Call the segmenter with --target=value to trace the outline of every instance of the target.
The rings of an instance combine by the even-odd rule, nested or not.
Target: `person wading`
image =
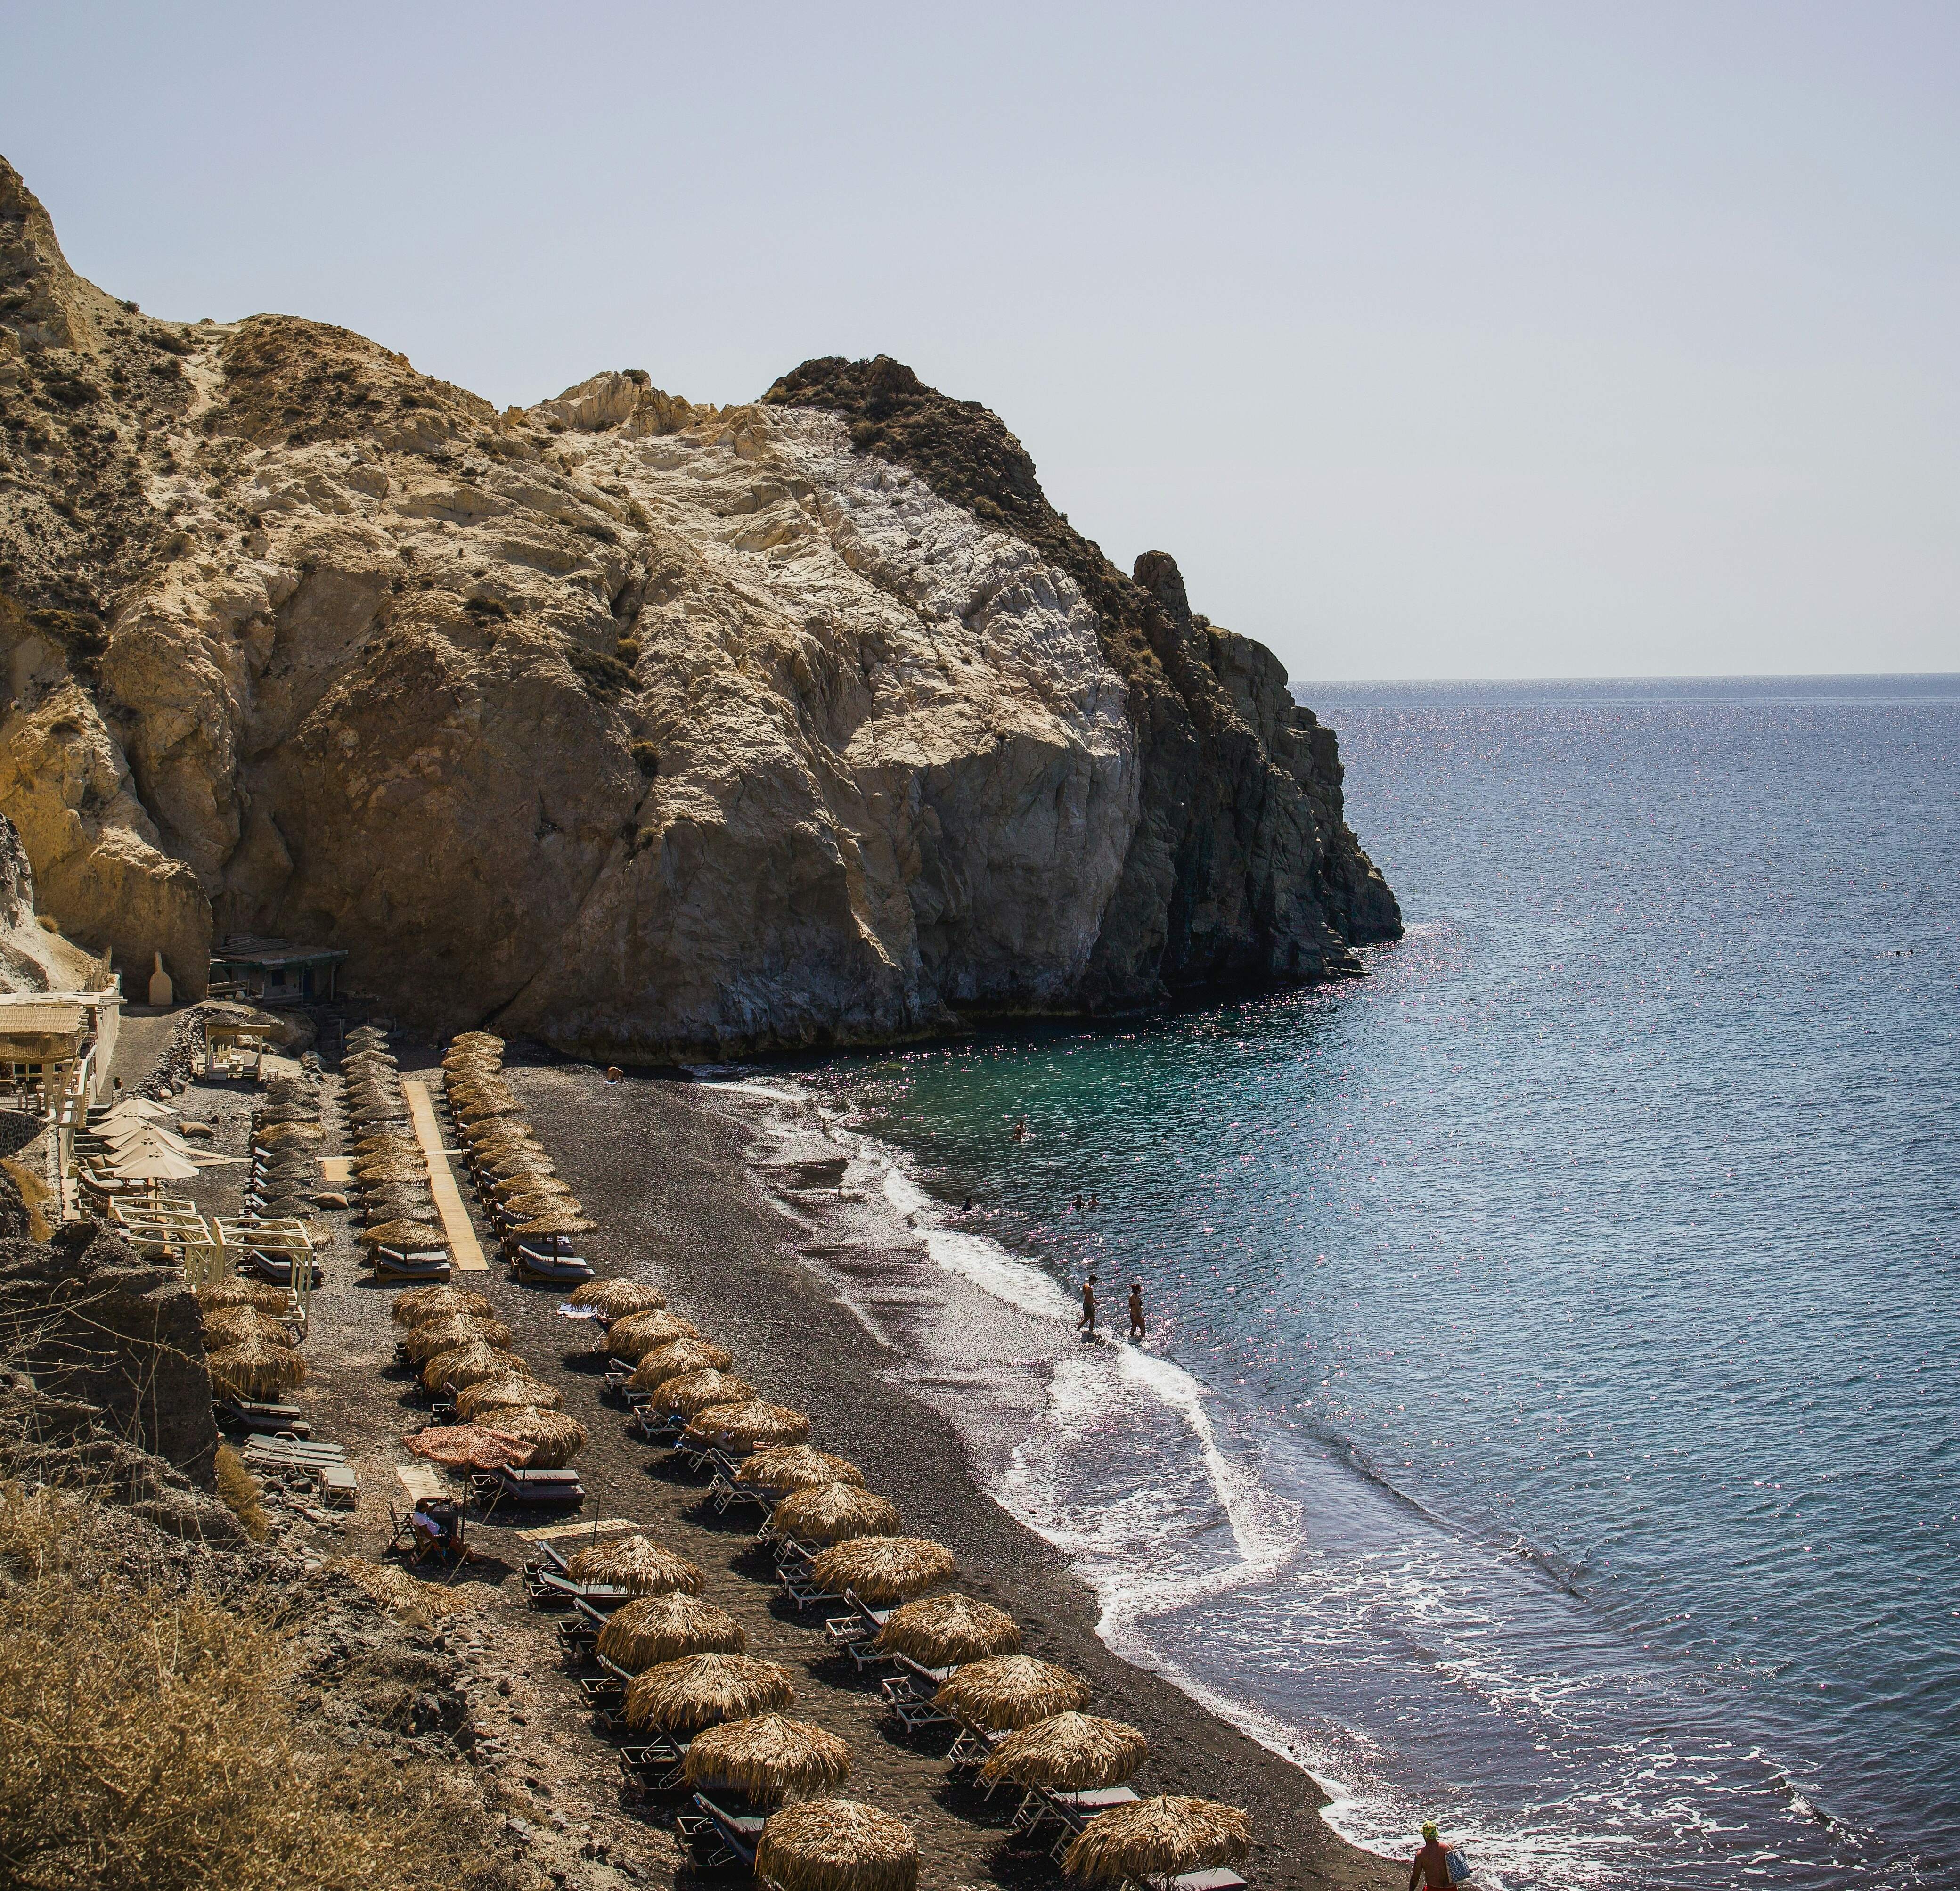
[[[1464,1880],[1453,1880],[1449,1867],[1449,1849],[1441,1842],[1437,1826],[1426,1821],[1421,1828],[1424,1842],[1413,1858],[1409,1879],[1409,1891],[1418,1891],[1419,1886],[1427,1891],[1449,1891],[1453,1882],[1467,1882],[1467,1873]]]
[[[1147,1335],[1147,1329],[1144,1308],[1142,1283],[1138,1281],[1133,1282],[1129,1291],[1128,1304],[1129,1338],[1133,1341],[1141,1341]]]
[[[1092,1273],[1085,1282],[1082,1290],[1083,1313],[1077,1326],[1077,1332],[1085,1332],[1087,1340],[1093,1341],[1096,1338],[1097,1307],[1094,1289],[1099,1277]]]

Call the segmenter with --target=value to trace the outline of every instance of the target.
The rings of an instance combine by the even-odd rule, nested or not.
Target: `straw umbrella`
[[[296,1143],[309,1148],[321,1141],[323,1132],[317,1123],[290,1122],[271,1125],[259,1132],[253,1139],[256,1144],[269,1150]]]
[[[634,1673],[686,1656],[708,1653],[741,1654],[746,1647],[746,1635],[738,1622],[717,1606],[684,1592],[676,1591],[639,1598],[613,1612],[600,1631],[595,1644],[598,1654]]]
[[[1125,1783],[1148,1757],[1148,1744],[1143,1733],[1128,1724],[1070,1711],[1052,1715],[1009,1736],[996,1748],[981,1771],[985,1782],[1010,1781],[1023,1788],[1071,1791],[1092,1791]]]
[[[708,1370],[669,1378],[654,1390],[652,1402],[659,1409],[691,1418],[701,1411],[719,1405],[730,1405],[753,1395],[754,1388],[743,1381],[721,1372]]]
[[[291,1389],[304,1383],[307,1367],[303,1355],[288,1346],[255,1338],[209,1352],[205,1361],[212,1388],[221,1395],[247,1399],[261,1399],[268,1392]]]
[[[268,1284],[235,1277],[195,1288],[196,1297],[201,1310],[207,1311],[232,1307],[250,1307],[275,1315],[288,1312],[293,1304],[290,1291]]]
[[[536,1157],[511,1165],[508,1174],[504,1173],[495,1165],[491,1165],[492,1194],[501,1202],[542,1189],[548,1192],[571,1194],[570,1187],[558,1178],[547,1157]]]
[[[475,1291],[444,1284],[428,1285],[406,1291],[396,1295],[390,1312],[396,1323],[411,1326],[456,1314],[490,1316],[494,1309],[486,1297]]]
[[[361,1230],[356,1237],[361,1245],[371,1250],[383,1246],[399,1250],[447,1248],[447,1238],[441,1227],[432,1222],[406,1219],[394,1219]]]
[[[402,1343],[411,1361],[421,1366],[437,1354],[477,1342],[495,1348],[508,1349],[512,1336],[508,1327],[495,1319],[482,1315],[453,1314],[425,1322],[410,1329]]]
[[[555,1168],[548,1156],[524,1146],[509,1146],[492,1150],[484,1158],[484,1165],[498,1180],[513,1180],[525,1174],[555,1174]]]
[[[835,1788],[851,1772],[851,1750],[846,1741],[813,1724],[770,1714],[724,1722],[698,1734],[690,1744],[683,1769],[684,1778],[692,1787],[730,1788],[754,1803],[768,1805]]]
[[[293,1343],[292,1333],[284,1321],[269,1312],[252,1306],[231,1306],[205,1311],[202,1323],[208,1348],[213,1350],[237,1346],[254,1339],[272,1345],[290,1348]]]
[[[897,1604],[958,1574],[953,1557],[946,1547],[931,1540],[892,1536],[861,1537],[823,1549],[812,1562],[813,1577],[821,1590],[839,1594],[847,1587],[873,1607]]]
[[[1087,1883],[1119,1886],[1128,1879],[1166,1879],[1240,1863],[1249,1856],[1253,1840],[1250,1819],[1241,1809],[1199,1798],[1165,1795],[1112,1808],[1093,1818],[1071,1845],[1064,1858],[1064,1870],[1071,1877]]]
[[[606,1332],[606,1348],[616,1358],[634,1362],[678,1338],[699,1338],[698,1329],[689,1321],[664,1309],[645,1309],[614,1320]],[[650,1382],[642,1381],[638,1389],[651,1389]]]
[[[784,1707],[794,1702],[794,1691],[789,1671],[776,1663],[744,1655],[706,1654],[655,1665],[640,1674],[626,1687],[623,1715],[630,1727],[686,1735],[702,1728]]]
[[[617,1278],[595,1280],[583,1284],[570,1295],[571,1305],[596,1307],[606,1320],[613,1321],[639,1312],[664,1309],[667,1302],[660,1291],[644,1282]],[[514,1208],[526,1200],[540,1198],[519,1197],[511,1204]]]
[[[457,1034],[450,1039],[451,1051],[468,1046],[479,1047],[500,1054],[505,1047],[505,1040],[496,1034],[481,1030],[473,1030]]]
[[[842,1457],[816,1450],[806,1444],[766,1447],[746,1458],[737,1469],[737,1480],[743,1483],[784,1495],[817,1485],[838,1482],[862,1486],[864,1478],[858,1468]]]
[[[523,1439],[533,1448],[530,1466],[541,1469],[557,1469],[569,1465],[587,1444],[587,1435],[583,1425],[563,1412],[530,1406],[495,1408],[488,1416],[488,1421],[510,1435]]]
[[[532,1447],[524,1441],[492,1428],[475,1424],[427,1428],[422,1432],[403,1437],[402,1442],[416,1454],[453,1469],[469,1468],[488,1472],[504,1466],[526,1466],[532,1462]]]
[[[570,1560],[569,1571],[576,1581],[626,1590],[636,1595],[655,1595],[673,1593],[698,1593],[702,1575],[696,1565],[639,1533],[581,1549]]]
[[[872,1807],[845,1799],[822,1799],[784,1808],[768,1818],[758,1844],[754,1869],[758,1877],[786,1891],[916,1891],[919,1857],[912,1833],[900,1820]]]
[[[555,1387],[524,1374],[506,1374],[473,1383],[458,1391],[456,1402],[459,1416],[466,1419],[494,1418],[503,1410],[527,1409],[555,1411],[562,1406],[562,1396]]]
[[[737,1402],[695,1410],[687,1430],[693,1442],[717,1443],[728,1450],[749,1453],[764,1446],[801,1443],[807,1439],[811,1424],[807,1414],[759,1400],[750,1394]],[[657,1399],[665,1395],[665,1386],[655,1394]]]
[[[581,1215],[565,1212],[562,1207],[518,1224],[515,1231],[520,1235],[542,1236],[571,1236],[597,1232],[598,1224]]]
[[[513,1377],[527,1373],[526,1362],[516,1355],[478,1343],[434,1355],[424,1366],[422,1376],[425,1386],[433,1392],[450,1385],[459,1390],[479,1382],[504,1377]]]
[[[640,1355],[635,1375],[643,1383],[657,1386],[667,1380],[705,1370],[725,1372],[733,1364],[733,1355],[727,1349],[712,1342],[695,1335],[679,1335],[656,1346]]]
[[[1020,1652],[1021,1635],[1013,1618],[1001,1609],[956,1593],[915,1600],[893,1611],[874,1643],[881,1651],[905,1656],[928,1668],[953,1666]]]
[[[771,1526],[778,1534],[798,1542],[830,1545],[864,1537],[895,1536],[902,1524],[899,1511],[890,1502],[858,1486],[841,1482],[811,1486],[789,1495],[775,1507]]]
[[[994,1732],[1022,1728],[1056,1714],[1083,1708],[1090,1693],[1087,1684],[1064,1669],[1025,1654],[1012,1654],[963,1663],[940,1686],[934,1703],[970,1725]]]

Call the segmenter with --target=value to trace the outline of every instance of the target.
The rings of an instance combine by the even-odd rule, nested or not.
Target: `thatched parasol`
[[[966,1663],[938,1689],[934,1703],[972,1726],[996,1732],[1024,1727],[1056,1714],[1083,1708],[1090,1697],[1087,1685],[1064,1669],[1025,1654],[1012,1654]]]
[[[743,1381],[718,1371],[706,1370],[670,1378],[654,1390],[651,1402],[657,1408],[692,1418],[702,1410],[718,1406],[730,1406],[753,1395],[754,1388]]]
[[[476,1383],[458,1391],[456,1402],[459,1416],[466,1419],[492,1418],[502,1410],[532,1408],[557,1411],[562,1406],[562,1396],[555,1387],[525,1374],[506,1374]]]
[[[822,1551],[812,1562],[813,1579],[819,1590],[839,1594],[847,1587],[873,1607],[899,1603],[958,1574],[952,1553],[943,1546],[928,1539],[896,1536],[867,1536],[841,1543]]]
[[[481,1425],[463,1424],[430,1428],[403,1437],[402,1442],[418,1455],[453,1469],[469,1468],[488,1472],[504,1466],[527,1466],[533,1462],[533,1448],[526,1441]]]
[[[523,1117],[526,1107],[514,1097],[499,1097],[485,1094],[459,1100],[461,1112],[459,1120],[467,1127],[495,1120],[509,1121]]]
[[[634,1673],[685,1656],[709,1653],[740,1654],[746,1647],[746,1635],[740,1625],[723,1609],[692,1594],[676,1591],[637,1599],[612,1613],[599,1633],[596,1644],[598,1654]]]
[[[508,1349],[512,1336],[508,1327],[495,1319],[482,1315],[451,1314],[425,1322],[410,1329],[402,1343],[410,1360],[419,1366],[438,1354],[476,1342],[495,1348]]]
[[[656,1665],[638,1676],[626,1689],[623,1715],[630,1727],[639,1730],[656,1729],[674,1735],[687,1735],[700,1729],[789,1705],[796,1698],[790,1673],[776,1663],[746,1656],[709,1654]]]
[[[576,1581],[626,1590],[637,1595],[657,1595],[675,1593],[698,1593],[702,1573],[692,1562],[642,1535],[636,1534],[588,1546],[578,1552],[570,1560],[570,1573]]]
[[[835,1482],[861,1485],[864,1479],[857,1466],[842,1457],[816,1450],[805,1444],[766,1447],[746,1458],[737,1469],[738,1482],[785,1495],[814,1485]]]
[[[640,1355],[635,1375],[642,1385],[657,1386],[668,1379],[705,1370],[725,1372],[733,1364],[733,1355],[727,1348],[698,1335],[678,1335]]]
[[[256,1113],[253,1122],[255,1129],[285,1122],[317,1122],[319,1116],[317,1105],[291,1104],[275,1106]]]
[[[201,1309],[207,1311],[224,1308],[245,1307],[275,1314],[288,1311],[293,1304],[290,1291],[268,1284],[234,1277],[195,1289],[196,1297]]]
[[[691,1322],[664,1309],[645,1309],[613,1320],[606,1335],[606,1347],[616,1358],[633,1361],[680,1337],[699,1337],[698,1330]],[[638,1389],[651,1389],[651,1385],[643,1381]]]
[[[778,1533],[799,1542],[828,1545],[870,1536],[895,1536],[901,1525],[900,1513],[890,1502],[857,1485],[840,1482],[810,1486],[787,1496],[775,1507],[771,1524]]]
[[[786,1808],[768,1818],[758,1844],[755,1866],[756,1876],[784,1891],[916,1891],[919,1861],[916,1845],[906,1825],[889,1814],[853,1800],[824,1799]]]
[[[693,1441],[717,1443],[728,1450],[747,1453],[765,1446],[801,1443],[807,1439],[811,1424],[807,1414],[759,1400],[750,1394],[736,1403],[696,1409],[687,1429]],[[656,1393],[657,1399],[665,1395],[666,1387]]]
[[[405,1157],[389,1155],[378,1156],[352,1164],[350,1167],[350,1176],[357,1186],[364,1189],[393,1185],[427,1186],[429,1179],[427,1167],[418,1160],[412,1162]]]
[[[416,1249],[447,1248],[447,1238],[441,1227],[434,1222],[405,1219],[393,1219],[360,1230],[356,1237],[360,1245],[370,1250],[382,1246],[398,1249]]]
[[[813,1724],[769,1714],[724,1722],[699,1733],[690,1744],[684,1765],[684,1778],[692,1787],[730,1788],[756,1804],[774,1804],[835,1788],[851,1771],[851,1750],[847,1742]]]
[[[505,1049],[505,1040],[496,1034],[480,1030],[473,1030],[455,1035],[450,1042],[452,1051],[460,1048],[476,1046],[500,1053]]]
[[[321,1140],[323,1133],[317,1123],[291,1122],[270,1125],[259,1132],[253,1140],[260,1147],[270,1150],[295,1143],[309,1149]]]
[[[291,1347],[292,1335],[283,1320],[269,1311],[250,1306],[234,1306],[211,1309],[204,1313],[202,1323],[208,1350],[236,1347],[254,1339],[275,1346]]]
[[[1001,1609],[956,1593],[914,1600],[893,1611],[874,1643],[881,1650],[905,1656],[928,1668],[952,1666],[1020,1652],[1022,1637],[1013,1618]]]
[[[627,1279],[595,1279],[580,1285],[570,1297],[571,1305],[597,1307],[606,1320],[616,1321],[636,1313],[664,1309],[666,1300],[660,1291],[645,1283]],[[515,1198],[511,1205],[515,1208],[527,1200],[543,1198]]]
[[[555,1174],[555,1168],[548,1155],[523,1146],[514,1145],[492,1150],[484,1157],[484,1166],[500,1181],[515,1180],[522,1176],[533,1174]]]
[[[423,1366],[422,1382],[432,1392],[447,1385],[460,1390],[482,1381],[503,1377],[529,1376],[525,1361],[514,1354],[476,1343],[435,1355]]]
[[[520,1235],[551,1236],[570,1236],[597,1232],[598,1224],[579,1215],[566,1212],[561,1204],[558,1208],[518,1224],[515,1230]]]
[[[1143,1733],[1129,1725],[1070,1710],[1050,1716],[1008,1736],[995,1749],[981,1771],[985,1782],[1010,1781],[1025,1788],[1072,1791],[1094,1790],[1125,1783],[1148,1757],[1148,1744]]]
[[[1093,1818],[1071,1845],[1064,1860],[1068,1875],[1087,1883],[1120,1886],[1125,1880],[1171,1878],[1242,1862],[1249,1855],[1253,1839],[1250,1819],[1240,1809],[1204,1799],[1166,1795],[1143,1799],[1133,1804],[1115,1807]]]
[[[431,1285],[407,1290],[396,1295],[391,1311],[394,1323],[410,1327],[454,1314],[490,1316],[494,1310],[488,1297],[475,1291],[447,1285]]]
[[[221,1395],[253,1400],[262,1399],[269,1392],[288,1390],[304,1383],[307,1368],[303,1356],[289,1347],[255,1337],[241,1343],[211,1351],[205,1361],[213,1390]]]
[[[546,1158],[540,1157],[513,1166],[508,1175],[493,1169],[492,1192],[501,1202],[542,1188],[549,1192],[571,1193],[568,1185],[562,1183]]]
[[[493,1408],[485,1421],[512,1436],[523,1439],[533,1447],[530,1469],[560,1469],[570,1464],[587,1444],[587,1435],[583,1425],[562,1412],[528,1406]]]

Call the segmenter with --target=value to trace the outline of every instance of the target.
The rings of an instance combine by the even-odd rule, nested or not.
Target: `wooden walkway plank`
[[[401,1085],[410,1109],[412,1125],[428,1167],[433,1199],[451,1251],[453,1268],[457,1272],[488,1272],[488,1266],[453,1176],[427,1084],[406,1078]]]

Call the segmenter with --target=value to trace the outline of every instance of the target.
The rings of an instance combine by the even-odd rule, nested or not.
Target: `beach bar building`
[[[59,1118],[67,1113],[78,1120],[107,1086],[118,1034],[123,998],[119,984],[112,978],[104,988],[94,991],[0,994],[0,1078],[11,1092],[14,1106]]]
[[[208,992],[213,997],[236,997],[269,1006],[331,1001],[335,997],[338,967],[348,955],[345,950],[301,944],[277,938],[242,936],[228,940],[215,952],[210,963]]]

